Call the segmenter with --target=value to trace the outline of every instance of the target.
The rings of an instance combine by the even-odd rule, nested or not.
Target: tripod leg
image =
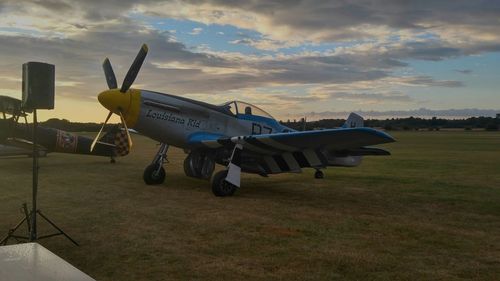
[[[30,222],[29,221],[29,216],[26,217],[24,217],[16,226],[9,230],[7,236],[6,236],[0,241],[0,245],[6,245],[9,239],[10,238],[15,236],[13,235],[18,228],[26,221]],[[20,238],[24,238],[29,239],[28,237],[17,237]]]
[[[42,214],[40,210],[35,211],[44,219],[53,227],[56,229],[63,235],[68,239],[74,244],[77,246],[79,246],[79,244],[68,235],[54,223],[48,218],[44,215]]]
[[[25,216],[27,224],[28,232],[29,233],[31,233],[31,228],[30,217],[30,213],[28,211],[27,205],[28,204],[24,203],[22,205],[22,210]]]
[[[19,236],[14,234],[21,225],[26,221],[28,233],[29,234],[31,230],[31,226],[30,221],[31,213],[28,212],[27,204],[23,202],[21,210],[24,214],[25,215],[23,219],[15,226],[13,228],[9,229],[7,236],[6,236],[0,241],[0,245],[6,245],[9,239],[11,238],[15,238],[17,242],[21,241],[18,239],[24,239],[28,241],[29,237]]]

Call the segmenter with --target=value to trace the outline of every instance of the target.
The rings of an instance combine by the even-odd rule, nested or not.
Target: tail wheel
[[[150,164],[152,165],[147,166],[145,170],[144,169],[143,178],[144,182],[149,185],[157,185],[163,183],[165,179],[166,175],[165,170],[162,166],[158,167],[158,165],[154,164]]]
[[[324,174],[321,170],[317,170],[314,175],[314,178],[317,179],[322,179],[324,178]]]
[[[226,177],[228,172],[227,170],[223,170],[216,173],[212,178],[212,191],[215,196],[221,197],[230,196],[234,194],[234,193],[238,188],[237,186],[230,183],[225,180]]]

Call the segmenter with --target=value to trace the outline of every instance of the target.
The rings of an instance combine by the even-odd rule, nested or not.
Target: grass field
[[[313,171],[307,170],[302,174],[286,174],[264,178],[246,174],[242,180],[242,188],[231,198],[213,197],[208,182],[187,178],[182,171],[183,152],[175,148],[170,150],[166,184],[154,187],[146,186],[142,180],[142,171],[151,160],[158,146],[152,141],[135,135],[133,152],[113,165],[105,158],[71,155],[53,154],[41,159],[39,203],[42,210],[82,245],[78,248],[61,236],[40,241],[43,245],[97,280],[465,280],[500,280],[500,133],[486,132],[393,132],[398,142],[384,146],[392,152],[392,157],[367,157],[359,168],[327,168],[324,180],[313,180]],[[20,219],[20,203],[31,200],[31,160],[27,158],[0,159],[0,235],[4,233]],[[47,225],[41,225],[41,232],[48,231]]]

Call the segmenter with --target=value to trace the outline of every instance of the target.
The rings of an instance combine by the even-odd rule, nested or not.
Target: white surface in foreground
[[[4,246],[0,247],[0,280],[5,281],[16,281],[20,280],[27,281],[46,281],[50,280],[55,281],[63,280],[82,281],[96,281],[64,260],[37,243],[26,243],[22,244]]]

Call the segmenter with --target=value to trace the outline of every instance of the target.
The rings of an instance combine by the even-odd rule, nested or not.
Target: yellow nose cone
[[[128,111],[130,104],[130,98],[131,96],[127,93],[122,93],[117,89],[107,90],[102,92],[98,95],[98,99],[101,104],[110,111],[117,114],[121,111],[123,115]]]
[[[101,92],[98,96],[98,101],[107,109],[112,112],[116,114],[122,113],[127,124],[127,126],[132,128],[136,123],[138,119],[140,111],[140,91],[135,89],[130,89],[125,93],[120,92],[119,89],[112,89]]]

